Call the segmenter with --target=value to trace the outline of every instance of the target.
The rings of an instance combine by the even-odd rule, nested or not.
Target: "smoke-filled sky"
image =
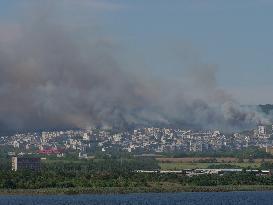
[[[257,1],[181,0],[141,0],[135,1],[111,0],[2,0],[0,7],[0,131],[22,129],[73,127],[85,128],[90,126],[119,127],[139,125],[161,124],[205,128],[217,128],[229,131],[249,128],[258,123],[268,123],[268,117],[255,110],[239,106],[243,104],[273,103],[273,98],[270,92],[273,85],[272,76],[273,30],[270,26],[272,17],[273,2],[266,0]]]

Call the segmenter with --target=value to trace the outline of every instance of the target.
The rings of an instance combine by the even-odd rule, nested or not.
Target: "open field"
[[[162,157],[164,158],[156,158],[159,162],[166,163],[164,162],[185,163],[189,163],[193,162],[196,163],[204,161],[211,161],[213,160],[217,162],[218,163],[236,163],[240,160],[238,158],[228,157],[215,157],[217,158],[209,157],[194,157],[176,158],[168,158]],[[273,159],[254,159],[254,162],[257,163],[261,163],[262,161],[269,162],[273,163]],[[243,159],[244,163],[248,163],[249,161],[249,159]]]
[[[160,166],[162,170],[174,170],[189,169],[193,169],[198,168],[205,169],[209,167],[211,165],[218,165],[221,163],[203,163],[179,162],[170,162],[168,163],[159,163]],[[248,163],[242,162],[244,163],[224,163],[227,164],[237,166],[238,166],[242,168],[247,168],[249,167],[257,169],[260,167],[260,163]]]
[[[164,158],[156,158],[162,170],[172,170],[191,169],[200,168],[204,169],[209,167],[211,165],[227,164],[232,166],[236,166],[242,168],[248,168],[250,167],[254,169],[258,169],[260,166],[262,162],[269,162],[273,163],[273,159],[254,159],[253,162],[249,162],[249,159],[244,159],[239,162],[239,158],[225,157],[220,157],[216,158],[208,157],[195,157],[175,158],[166,158],[162,157]]]
[[[206,158],[157,158],[158,163],[162,170],[174,170],[189,169],[193,169],[197,168],[204,169],[209,168],[209,166],[214,165],[225,164],[242,168],[248,168],[250,167],[254,169],[258,169],[260,167],[262,160],[258,159],[253,162],[249,162],[248,160],[244,160],[244,162],[238,162],[238,158],[215,158],[215,162],[210,162],[213,158],[208,158],[204,157]],[[46,164],[57,163],[80,163],[78,164],[86,163],[82,160],[64,159],[47,159],[49,160],[45,160],[42,162]],[[92,159],[96,162],[101,161],[101,159]],[[266,161],[270,161],[270,159],[268,160],[264,160]]]
[[[103,160],[101,159],[96,159],[93,157],[91,157],[87,159],[49,159],[51,158],[44,160],[41,161],[46,164],[59,163],[77,163],[81,164],[85,162],[87,160],[92,160],[96,162],[101,161]]]

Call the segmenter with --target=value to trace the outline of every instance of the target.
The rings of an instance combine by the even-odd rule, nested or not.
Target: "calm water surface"
[[[7,205],[181,205],[215,205],[213,204],[228,205],[236,204],[243,205],[254,205],[258,204],[265,205],[273,204],[273,192],[229,192],[227,193],[185,193],[165,194],[167,193],[159,194],[140,194],[118,195],[86,195],[64,196],[0,196],[0,204]]]

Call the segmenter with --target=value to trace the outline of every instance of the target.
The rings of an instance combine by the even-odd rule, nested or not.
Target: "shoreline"
[[[155,187],[107,187],[85,188],[80,187],[72,188],[59,188],[37,189],[0,189],[0,196],[7,195],[19,195],[34,196],[39,195],[37,196],[56,195],[81,195],[90,194],[99,195],[122,194],[130,194],[153,193],[166,193],[201,192],[242,192],[269,191],[273,191],[273,185],[264,186],[262,185],[244,185],[240,186],[182,186],[166,187],[162,186],[158,187],[154,186]]]

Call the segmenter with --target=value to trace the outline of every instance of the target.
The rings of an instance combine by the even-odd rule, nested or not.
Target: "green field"
[[[197,168],[204,169],[208,168],[211,165],[218,165],[221,163],[203,163],[179,162],[169,162],[167,163],[159,163],[160,166],[162,170],[174,170],[189,169],[193,169]],[[246,168],[250,167],[254,169],[254,168],[257,169],[260,167],[260,163],[250,163],[245,162],[241,163],[223,163],[226,164],[238,166],[242,168]]]

